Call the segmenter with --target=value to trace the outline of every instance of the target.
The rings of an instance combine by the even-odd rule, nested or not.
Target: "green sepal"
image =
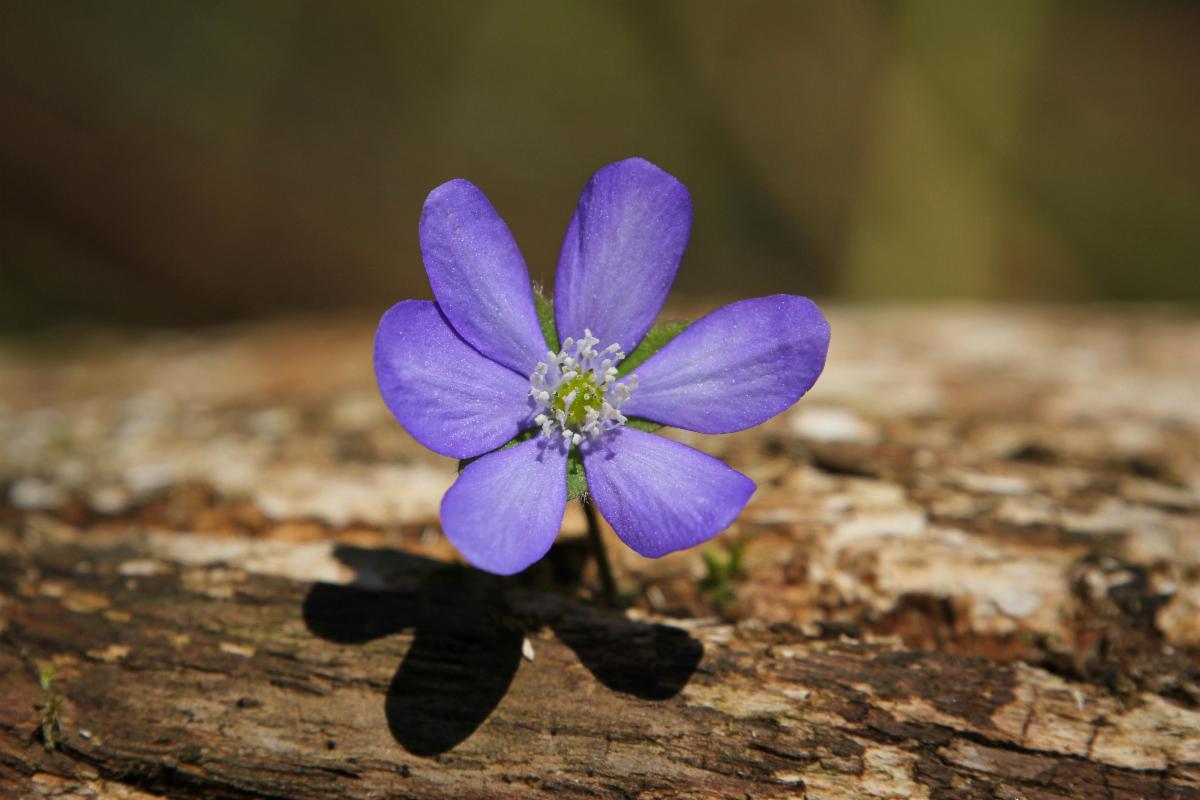
[[[623,376],[631,372],[660,350],[689,326],[691,322],[682,322],[676,321],[663,323],[652,327],[638,345],[618,367],[618,377]]]
[[[457,470],[461,473],[464,468],[471,463],[493,452],[508,449],[528,440],[541,432],[539,428],[534,428],[521,432],[515,437],[494,450],[472,457],[458,460]]]
[[[648,432],[654,432],[660,429],[662,425],[643,418],[632,417],[627,419],[625,426],[638,430]]]
[[[534,296],[540,328],[551,351],[557,354],[561,349],[557,333],[552,302],[543,295],[538,287],[534,287]]]
[[[588,490],[588,484],[583,462],[577,447],[573,447],[568,457],[567,466],[567,497],[568,501],[585,496]]]

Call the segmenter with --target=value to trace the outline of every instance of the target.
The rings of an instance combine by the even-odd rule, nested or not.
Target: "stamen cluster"
[[[590,329],[585,329],[583,337],[577,341],[568,336],[560,353],[547,352],[547,360],[538,363],[530,379],[531,384],[530,395],[542,409],[535,419],[546,438],[560,437],[567,445],[577,445],[586,438],[592,438],[625,423],[627,419],[619,410],[637,386],[637,376],[631,374],[618,384],[616,365],[627,356],[615,342],[602,350],[595,349],[599,342],[591,333]]]

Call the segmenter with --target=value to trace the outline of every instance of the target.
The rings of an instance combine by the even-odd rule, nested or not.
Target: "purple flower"
[[[446,535],[471,564],[496,574],[516,574],[545,555],[558,533],[568,498],[568,468],[582,466],[588,492],[617,535],[640,555],[656,557],[704,542],[729,526],[757,488],[751,479],[704,453],[647,431],[663,424],[707,434],[729,433],[757,425],[790,407],[813,385],[825,365],[830,327],[813,302],[800,296],[776,295],[731,303],[690,324],[630,373],[628,367],[661,310],[688,241],[692,214],[688,191],[679,181],[645,160],[633,158],[601,168],[587,183],[568,227],[557,268],[552,325],[543,326],[524,260],[505,223],[479,188],[462,179],[444,183],[428,196],[420,222],[420,243],[435,302],[407,300],[394,306],[382,318],[375,341],[375,366],[382,397],[404,428],[426,447],[449,457],[471,459],[441,502],[441,520]],[[667,337],[654,334],[641,349],[651,350]]]

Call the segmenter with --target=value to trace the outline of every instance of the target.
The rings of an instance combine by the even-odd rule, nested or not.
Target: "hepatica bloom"
[[[393,306],[382,318],[375,341],[375,369],[382,396],[400,424],[423,445],[443,455],[468,460],[441,503],[441,526],[468,562],[492,573],[513,574],[542,558],[557,536],[568,499],[587,493],[620,538],[639,554],[653,558],[706,541],[730,525],[756,490],[753,481],[714,458],[651,432],[664,425],[707,434],[731,433],[759,424],[790,407],[813,385],[825,365],[829,326],[813,302],[795,295],[776,295],[731,303],[688,325],[654,326],[685,250],[693,217],[688,192],[679,181],[645,160],[633,158],[604,167],[587,182],[566,232],[557,268],[552,307],[533,292],[526,265],[509,229],[482,192],[464,179],[436,187],[425,203],[419,230],[422,255],[436,302],[408,300]]]

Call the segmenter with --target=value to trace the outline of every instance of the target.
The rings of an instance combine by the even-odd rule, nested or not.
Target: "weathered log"
[[[86,789],[113,782],[175,797],[450,797],[531,796],[860,797],[1200,798],[1200,716],[1148,695],[1132,705],[1033,668],[907,651],[888,644],[809,639],[791,628],[716,624],[673,625],[629,619],[536,588],[392,551],[300,545],[309,570],[353,565],[363,586],[297,582],[203,562],[218,551],[234,565],[246,555],[226,541],[66,536],[3,563],[6,626],[0,656],[6,677],[0,697],[0,774],[16,794]],[[58,746],[49,752],[39,740],[35,708],[45,698],[36,678],[41,664],[55,665],[52,691],[64,697]],[[193,566],[174,565],[163,557],[189,550]]]
[[[708,572],[697,551],[645,562],[610,539],[627,611],[594,607],[578,509],[570,509],[560,544],[529,574],[499,580],[462,567],[437,528],[436,506],[454,465],[420,450],[389,418],[370,386],[370,323],[327,320],[65,348],[0,351],[0,793],[16,796],[145,797],[667,797],[1200,798],[1200,323],[1172,314],[970,310],[833,314],[834,350],[819,389],[795,410],[751,433],[713,439],[673,433],[748,472],[761,488],[734,528],[709,547],[726,571]],[[50,664],[55,676],[45,690],[38,675]]]

